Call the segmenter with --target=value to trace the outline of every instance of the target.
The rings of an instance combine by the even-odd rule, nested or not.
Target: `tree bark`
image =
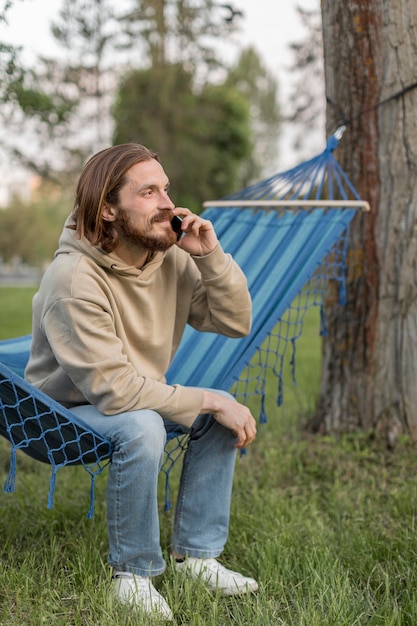
[[[391,445],[400,432],[408,432],[417,441],[417,88],[405,89],[416,81],[417,53],[417,3],[413,0],[322,0],[323,35],[326,89],[329,104],[327,113],[328,131],[333,132],[338,125],[345,123],[347,129],[335,155],[362,197],[370,202],[372,212],[355,216],[350,233],[347,273],[347,305],[339,308],[330,290],[326,304],[329,332],[323,343],[322,380],[316,415],[312,418],[312,427],[323,432],[346,432],[359,429],[386,436]]]

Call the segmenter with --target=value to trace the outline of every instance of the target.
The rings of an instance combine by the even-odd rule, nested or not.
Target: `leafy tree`
[[[249,112],[245,99],[235,90],[223,85],[208,85],[198,92],[193,89],[193,76],[179,64],[144,70],[136,70],[127,75],[121,84],[113,111],[115,123],[114,143],[137,141],[158,151],[171,181],[175,202],[199,210],[204,200],[221,196],[235,189],[238,183],[239,165],[250,152]]]
[[[229,41],[239,26],[240,11],[232,14],[226,5],[218,4],[210,0],[131,0],[130,8],[121,19],[125,31],[134,49],[140,41],[140,49],[147,64],[155,68],[174,63],[180,63],[194,74],[198,74],[203,82],[207,82],[212,71],[224,67],[217,46],[218,40]],[[238,18],[231,18],[230,14]]]
[[[85,135],[80,142],[83,146],[89,145],[88,152],[92,153],[101,148],[110,139],[111,131],[109,111],[116,83],[118,64],[116,60],[116,52],[121,43],[122,35],[119,24],[119,16],[114,9],[114,3],[109,0],[63,0],[63,5],[59,15],[59,20],[52,24],[52,33],[56,40],[68,53],[65,62],[60,61],[56,65],[64,69],[63,81],[76,89],[79,106],[77,113],[77,123],[83,126]]]
[[[57,58],[43,56],[37,60],[36,67],[17,74],[11,82],[9,92],[12,105],[6,111],[5,123],[10,130],[9,137],[23,136],[32,138],[25,142],[4,143],[3,147],[16,156],[22,164],[43,176],[62,183],[67,180],[71,183],[88,155],[100,149],[110,141],[112,120],[109,111],[121,65],[131,64],[138,69],[145,67],[157,68],[167,63],[179,62],[193,68],[221,66],[215,54],[215,38],[235,30],[235,20],[225,19],[225,9],[209,0],[201,0],[197,3],[184,0],[133,0],[119,4],[116,9],[111,0],[63,0],[58,19],[52,25],[52,34],[64,53]]]
[[[232,69],[223,66],[215,46],[216,38],[233,33],[238,26],[233,17],[227,17],[228,5],[215,4],[210,0],[189,1],[167,0],[134,0],[131,11],[125,16],[128,21],[127,32],[132,39],[141,39],[144,57],[150,65],[150,69],[131,73],[122,83],[116,105],[113,109],[116,127],[114,141],[118,142],[129,137],[142,138],[142,142],[158,147],[163,155],[170,154],[175,140],[175,147],[170,171],[176,182],[175,186],[184,203],[193,207],[193,199],[188,197],[191,191],[198,202],[209,197],[217,197],[248,183],[260,173],[262,164],[275,157],[277,145],[277,132],[279,117],[276,82],[263,66],[254,50],[245,51]],[[245,107],[248,111],[251,125],[242,132],[242,116]],[[210,184],[206,189],[205,172],[209,175]],[[241,103],[237,107],[238,95],[231,92],[240,92]],[[187,164],[188,176],[184,172],[183,163]],[[231,141],[223,139],[229,132]],[[219,132],[215,129],[216,119],[219,124]],[[215,104],[213,97],[222,99]],[[217,83],[218,89],[209,89]]]
[[[251,47],[242,51],[235,65],[227,72],[226,85],[232,86],[244,96],[250,107],[250,115],[253,149],[250,155],[242,164],[241,177],[242,186],[245,186],[258,178],[270,164],[275,162],[277,154],[279,131],[281,118],[278,102],[278,90],[277,81],[265,67],[256,51]]]
[[[110,140],[111,132],[109,109],[117,70],[114,57],[110,53],[118,43],[118,22],[111,3],[107,0],[64,0],[58,18],[50,29],[57,42],[66,53],[60,58],[43,56],[37,59],[36,66],[17,73],[9,83],[8,91],[10,106],[3,108],[4,121],[10,131],[9,136],[14,138],[13,143],[4,142],[4,148],[28,169],[61,185],[72,184],[87,156],[99,149]],[[15,141],[18,136],[24,136],[26,141]]]
[[[153,123],[154,134],[147,132],[148,142],[164,150],[164,137],[169,124],[181,132],[183,144],[191,140],[185,134],[194,128],[196,140],[207,140],[215,130],[208,131],[204,118],[197,123],[196,97],[200,108],[214,98],[207,86],[211,84],[219,86],[214,92],[222,101],[219,111],[226,115],[227,108],[231,114],[230,126],[238,126],[241,119],[243,128],[244,109],[249,108],[257,146],[261,147],[263,160],[268,160],[270,152],[263,139],[261,126],[267,123],[264,113],[267,99],[272,106],[272,83],[263,72],[252,88],[236,75],[234,88],[244,93],[247,103],[241,102],[236,94],[222,99],[219,95],[228,72],[216,47],[219,36],[228,42],[239,25],[240,12],[209,0],[129,0],[115,6],[110,0],[63,0],[59,17],[52,25],[52,33],[64,53],[53,58],[45,57],[38,59],[35,67],[13,74],[9,92],[9,106],[4,109],[4,121],[10,131],[7,138],[3,138],[3,148],[16,157],[27,168],[65,187],[72,187],[82,165],[90,154],[111,142],[113,121],[110,111],[119,76],[131,68],[130,75],[137,72],[138,80],[146,82],[164,117],[161,124]],[[232,157],[220,172],[212,171],[211,189],[226,189],[221,180],[240,180],[244,183],[257,172],[256,163],[247,156],[245,164],[236,165],[233,160],[233,150],[240,154],[242,144],[249,145],[249,137],[242,138],[247,132],[240,129],[235,138],[237,142],[229,145]],[[161,76],[167,83],[168,93],[184,103],[184,111],[169,112],[161,99],[166,90],[162,85]],[[172,77],[179,80],[176,66],[184,68],[182,81],[188,74],[188,96],[172,88]],[[201,152],[187,149],[182,156],[191,155],[195,163],[202,161]],[[124,122],[122,118],[113,137],[130,135],[122,130]],[[155,87],[151,90],[149,76],[145,79],[146,71],[154,72]],[[246,65],[255,67],[256,59],[253,54],[246,57]],[[130,97],[124,88],[123,116]],[[258,100],[262,79],[264,101]],[[152,112],[152,105],[147,102],[143,111]],[[113,108],[113,114],[123,110],[116,104]],[[268,121],[274,123],[271,106]],[[223,106],[227,101],[234,102],[233,106]],[[226,120],[219,115],[223,127]],[[203,191],[198,197],[208,197]],[[214,122],[214,114],[208,117]],[[221,158],[213,159],[220,164]],[[165,129],[161,136],[160,127]]]
[[[13,45],[0,41],[0,69],[2,67],[0,85],[0,103],[4,103],[8,101],[10,96],[9,85],[19,78],[22,71],[18,59],[19,50]],[[3,4],[0,8],[0,25],[4,25],[7,24],[7,14],[13,3],[11,0],[4,0]]]
[[[8,131],[1,136],[0,143],[4,153],[12,157],[17,157],[18,162],[44,176],[48,176],[49,170],[46,158],[39,159],[39,154],[50,145],[53,135],[53,129],[62,129],[73,109],[73,100],[70,98],[57,80],[52,88],[40,84],[39,77],[34,71],[23,66],[20,57],[21,49],[4,43],[0,42],[0,59],[1,63],[0,84],[0,119],[4,128]],[[7,12],[12,5],[12,1],[6,1],[4,7],[0,12],[0,21],[7,23]],[[32,145],[34,150],[29,150]]]

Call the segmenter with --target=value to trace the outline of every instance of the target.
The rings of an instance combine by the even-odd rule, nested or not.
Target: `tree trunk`
[[[362,197],[370,202],[372,212],[356,216],[351,227],[347,274],[347,305],[339,308],[330,293],[326,305],[329,333],[323,344],[322,379],[317,411],[312,420],[313,427],[324,432],[345,432],[360,429],[384,435],[392,445],[400,432],[408,432],[417,441],[417,124],[417,88],[405,89],[416,81],[417,53],[417,4],[415,0],[322,0],[322,10],[326,89],[329,104],[327,114],[329,133],[345,122],[347,127],[336,156]]]

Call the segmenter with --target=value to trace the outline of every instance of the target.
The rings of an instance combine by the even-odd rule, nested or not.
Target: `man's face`
[[[151,251],[166,250],[176,243],[176,235],[171,227],[172,211],[175,206],[168,195],[169,181],[160,163],[154,159],[148,161],[140,162],[129,169],[126,176],[127,180],[124,186],[120,189],[118,206],[114,208],[116,213],[115,225],[119,233],[120,242],[122,246],[146,248]]]

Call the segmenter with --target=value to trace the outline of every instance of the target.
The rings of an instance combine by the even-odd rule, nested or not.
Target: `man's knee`
[[[120,445],[131,448],[136,448],[140,454],[159,458],[163,452],[166,442],[166,433],[163,420],[157,412],[150,410],[141,410],[123,413],[115,417],[120,419],[118,431],[118,437]]]

